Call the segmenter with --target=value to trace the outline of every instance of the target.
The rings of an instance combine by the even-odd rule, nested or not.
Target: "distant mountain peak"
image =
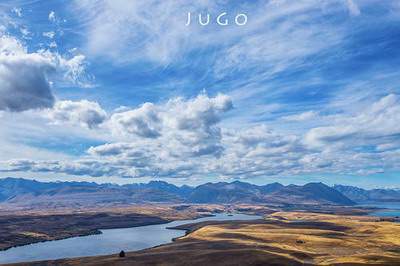
[[[226,182],[207,183],[194,187],[184,185],[179,187],[162,180],[151,181],[147,184],[137,183],[123,185],[111,184],[99,184],[92,182],[42,182],[28,179],[8,177],[0,180],[0,202],[6,202],[11,200],[15,203],[23,198],[24,204],[41,201],[48,203],[62,201],[68,204],[75,202],[81,204],[101,202],[106,203],[121,202],[130,204],[144,202],[220,203],[283,204],[324,204],[351,205],[357,202],[373,199],[400,200],[400,191],[377,189],[368,191],[357,187],[338,185],[331,187],[321,182],[311,182],[304,185],[289,185],[285,186],[277,182],[264,185],[256,185],[238,180],[230,183]]]

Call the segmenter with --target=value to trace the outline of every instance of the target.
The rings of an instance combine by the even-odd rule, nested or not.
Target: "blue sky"
[[[124,183],[160,179],[179,184],[198,184],[210,181],[230,181],[239,179],[260,184],[277,181],[285,184],[318,181],[356,185],[362,187],[398,187],[400,175],[400,91],[399,87],[400,39],[400,4],[396,1],[319,0],[305,1],[177,1],[28,1],[2,1],[0,8],[0,170],[4,176],[17,176],[47,180],[87,180]],[[188,11],[194,15],[210,13],[211,25],[185,24]],[[249,19],[245,26],[234,25],[234,16],[244,12]],[[225,11],[230,24],[226,26],[217,25],[214,18]]]

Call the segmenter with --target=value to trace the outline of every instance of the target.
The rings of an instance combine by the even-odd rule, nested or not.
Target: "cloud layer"
[[[400,110],[399,96],[392,94],[383,97],[372,104],[371,108],[359,110],[352,114],[337,115],[328,126],[315,127],[302,134],[282,134],[262,124],[233,129],[221,127],[220,122],[233,107],[233,103],[228,96],[221,94],[214,97],[201,94],[191,99],[175,98],[161,104],[146,103],[137,108],[113,113],[108,116],[97,103],[84,101],[78,102],[65,101],[56,103],[54,117],[59,123],[65,122],[97,130],[107,130],[115,141],[88,148],[86,157],[70,161],[48,161],[14,160],[9,162],[3,171],[25,171],[62,173],[72,175],[135,177],[173,178],[198,178],[211,175],[223,178],[247,178],[265,176],[290,175],[327,172],[345,174],[355,173],[362,174],[378,173],[388,169],[397,169],[400,165],[399,155],[400,149],[398,122]],[[315,117],[307,113],[289,120],[296,122]]]
[[[67,175],[73,180],[75,176],[98,177],[102,183],[110,177],[142,178],[179,178],[215,180],[219,178],[254,178],[259,181],[268,176],[296,178],[306,175],[353,175],[388,176],[388,172],[400,173],[399,114],[399,72],[397,68],[400,56],[398,39],[400,18],[399,5],[394,1],[360,1],[352,0],[316,1],[260,0],[243,2],[217,1],[151,0],[147,1],[107,0],[97,1],[82,0],[48,6],[40,1],[22,1],[20,7],[13,1],[6,1],[0,7],[0,157],[0,171],[8,171],[22,175],[31,170],[33,176],[47,175],[57,177]],[[190,11],[194,16],[200,12],[210,13],[212,18],[224,11],[230,19],[238,12],[248,13],[248,23],[244,27],[211,25],[203,27],[195,24],[185,27],[186,14]]]

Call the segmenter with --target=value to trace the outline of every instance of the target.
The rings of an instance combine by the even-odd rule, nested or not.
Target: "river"
[[[200,219],[175,221],[165,224],[149,225],[129,228],[101,230],[102,234],[78,237],[74,237],[61,240],[57,240],[31,244],[12,248],[4,251],[0,251],[0,263],[10,263],[68,258],[87,256],[107,255],[117,253],[122,250],[127,251],[135,251],[163,244],[170,243],[174,238],[184,236],[186,231],[166,228],[190,223],[215,220],[219,221],[226,220],[253,220],[262,218],[255,215],[235,214],[229,215],[224,213],[209,217],[198,218]]]

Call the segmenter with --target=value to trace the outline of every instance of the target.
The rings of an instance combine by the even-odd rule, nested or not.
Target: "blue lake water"
[[[368,203],[360,204],[359,206],[367,207],[371,207],[384,208],[380,210],[377,210],[369,214],[371,216],[390,217],[394,217],[399,216],[400,218],[400,202],[393,202],[377,203],[373,202],[375,203]]]
[[[9,249],[5,251],[0,251],[0,263],[10,263],[21,262],[67,258],[113,254],[122,251],[134,251],[152,247],[171,242],[173,238],[180,237],[184,235],[186,231],[180,230],[167,229],[167,227],[171,227],[189,223],[216,220],[218,221],[229,220],[251,220],[262,218],[256,215],[234,214],[230,215],[226,214],[216,214],[215,216],[189,220],[174,221],[166,224],[150,225],[129,228],[101,230],[102,234],[79,237],[74,237],[61,240],[49,241],[22,246]]]

